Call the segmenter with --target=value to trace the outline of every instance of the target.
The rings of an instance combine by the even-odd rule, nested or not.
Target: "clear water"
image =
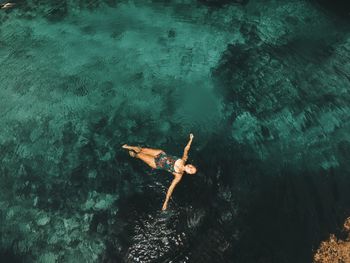
[[[349,176],[350,138],[350,30],[347,3],[321,1],[193,1],[17,1],[15,8],[0,11],[0,188],[0,262],[135,262],[311,262],[313,252],[330,233],[340,233],[341,224],[350,214]],[[166,213],[160,211],[172,175],[159,171],[153,171],[140,161],[130,158],[120,145],[126,143],[163,149],[172,154],[181,155],[191,131],[195,136],[189,160],[198,167],[198,175],[185,177],[175,191]]]

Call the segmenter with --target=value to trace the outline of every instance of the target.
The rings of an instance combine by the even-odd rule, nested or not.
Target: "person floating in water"
[[[129,150],[129,155],[136,158],[140,159],[150,166],[151,168],[165,170],[173,174],[174,178],[169,188],[168,189],[164,203],[162,207],[162,211],[167,209],[168,202],[176,185],[180,182],[184,173],[191,174],[195,174],[197,171],[196,167],[190,164],[185,164],[188,158],[188,154],[194,135],[191,132],[189,141],[184,149],[184,152],[182,158],[166,154],[163,150],[160,149],[144,148],[136,146],[130,146],[126,144],[123,145],[122,148]]]
[[[14,6],[16,4],[12,3],[8,2],[9,3],[0,4],[0,8],[3,9],[8,9]]]

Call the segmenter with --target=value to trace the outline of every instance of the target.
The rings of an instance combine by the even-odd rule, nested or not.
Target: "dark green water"
[[[275,263],[312,262],[312,255],[322,241],[332,233],[341,234],[341,225],[350,214],[350,39],[349,4],[345,2],[290,0],[240,1],[183,0],[165,1],[33,1],[17,1],[14,8],[0,12],[0,262],[107,262]],[[174,155],[181,155],[191,131],[195,136],[188,160],[198,167],[198,175],[184,177],[174,193],[167,212],[160,211],[172,175],[152,170],[138,160],[132,159],[120,146],[125,143],[161,148]]]

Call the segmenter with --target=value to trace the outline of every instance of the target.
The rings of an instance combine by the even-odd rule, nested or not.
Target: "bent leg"
[[[146,148],[144,148],[136,146],[130,146],[126,144],[125,143],[122,147],[122,148],[135,151],[137,153],[143,152],[142,153],[155,157],[160,153],[164,151],[160,149]]]
[[[150,155],[146,154],[142,152],[138,153],[137,153],[135,157],[142,160],[143,161],[150,166],[150,167],[155,169],[156,167],[155,160],[154,162],[154,157]]]
[[[150,155],[154,157],[158,155],[160,153],[164,151],[160,149],[146,148],[144,148],[136,146],[130,146],[126,144],[125,143],[122,147],[122,148],[135,151],[137,153],[141,152],[145,154]]]
[[[141,148],[141,153],[142,153],[153,156],[154,157],[158,155],[160,153],[164,151],[160,149],[146,148]]]

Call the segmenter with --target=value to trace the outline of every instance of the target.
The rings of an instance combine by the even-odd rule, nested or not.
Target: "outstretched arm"
[[[190,135],[190,139],[184,150],[184,152],[182,158],[183,161],[186,162],[188,158],[188,152],[190,148],[193,138],[194,137],[192,133]]]
[[[163,211],[167,209],[167,205],[170,198],[175,187],[181,179],[181,177],[179,176],[177,177],[175,177],[172,182],[169,188],[168,189],[166,196],[166,198],[163,205],[162,209]]]

